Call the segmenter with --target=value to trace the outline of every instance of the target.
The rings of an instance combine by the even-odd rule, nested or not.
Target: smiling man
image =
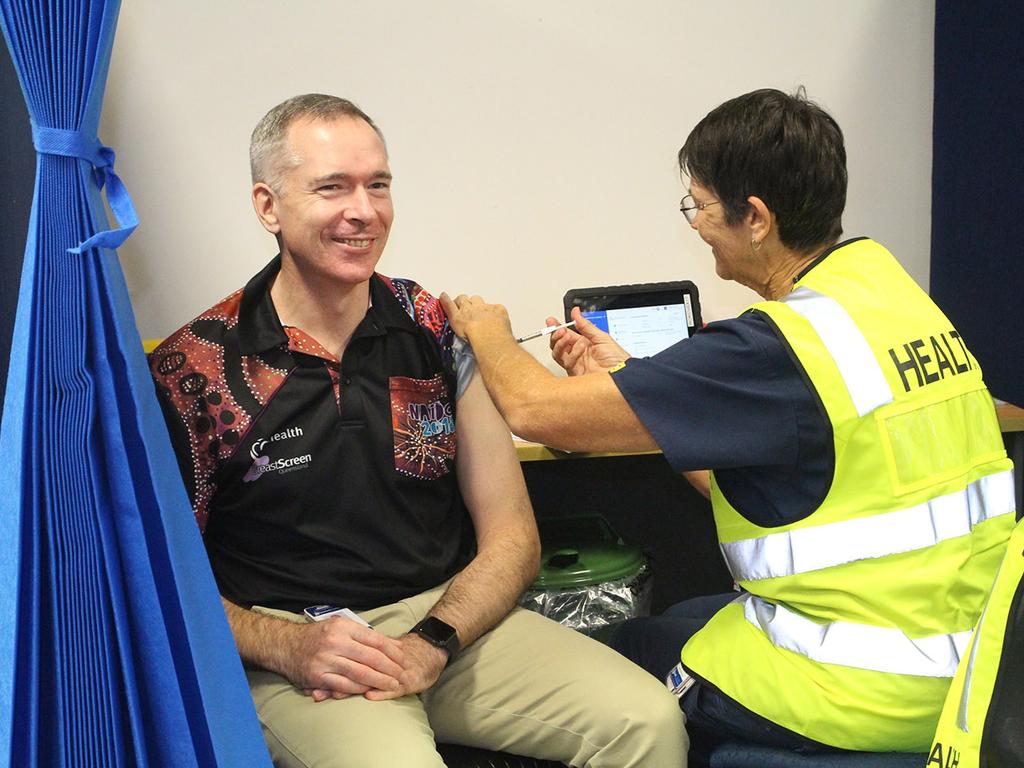
[[[588,766],[681,766],[686,758],[683,719],[667,691],[624,658],[579,634],[513,606],[538,569],[539,546],[535,522],[509,433],[467,355],[461,353],[438,301],[410,280],[388,278],[375,272],[392,224],[391,173],[383,137],[368,116],[344,99],[314,94],[292,98],[271,110],[254,130],[250,149],[254,208],[262,226],[276,238],[280,254],[245,286],[168,338],[151,356],[152,371],[181,467],[274,763],[287,766],[443,766],[434,738]]]

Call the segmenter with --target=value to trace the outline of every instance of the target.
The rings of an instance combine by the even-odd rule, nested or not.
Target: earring
[[[752,238],[751,243],[752,252],[756,252],[761,248],[762,242]]]

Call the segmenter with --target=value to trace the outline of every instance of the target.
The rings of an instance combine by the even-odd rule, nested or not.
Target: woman
[[[753,288],[763,299],[737,318],[719,322],[649,359],[630,359],[611,339],[578,316],[576,330],[555,333],[553,353],[573,377],[554,378],[514,344],[504,308],[473,298],[444,299],[452,325],[474,348],[484,380],[514,433],[572,450],[660,450],[678,472],[713,468],[707,483],[722,551],[741,593],[679,605],[662,616],[626,624],[613,644],[680,692],[696,763],[722,740],[744,740],[799,750],[926,751],[947,689],[1013,524],[1012,478],[981,371],[950,322],[883,247],[865,237],[839,241],[847,183],[842,132],[831,116],[805,98],[762,89],[733,99],[713,110],[695,127],[679,153],[680,168],[691,180],[680,209],[711,250],[719,276]]]

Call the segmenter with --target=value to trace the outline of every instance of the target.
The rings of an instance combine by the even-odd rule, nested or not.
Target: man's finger
[[[371,689],[375,689],[391,691],[399,688],[399,679],[382,673],[372,668],[349,659],[339,659],[333,671],[324,673],[319,681],[331,690],[336,690],[348,693],[361,694]]]
[[[403,673],[404,667],[382,651],[369,646],[354,643],[351,647],[347,647],[341,651],[340,658],[373,670],[377,673],[396,679]],[[363,682],[362,678],[358,679]]]
[[[384,691],[376,689],[371,689],[364,694],[364,697],[369,700],[376,701],[382,701],[395,699],[406,695],[404,689],[399,688],[399,689],[388,691]]]
[[[354,694],[339,691],[334,691],[323,689],[313,689],[305,688],[303,690],[304,694],[311,697],[316,703],[330,699],[340,700],[349,697]]]
[[[400,642],[395,639],[369,628],[359,627],[350,634],[351,639],[363,646],[377,650],[399,667],[404,667],[405,660],[404,651]]]

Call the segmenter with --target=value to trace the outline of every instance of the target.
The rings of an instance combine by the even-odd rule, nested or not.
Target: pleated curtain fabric
[[[2,28],[26,96],[38,155],[36,186],[24,261],[0,436],[0,764],[19,766],[270,766],[241,668],[154,395],[115,247],[132,231],[134,213],[126,192],[113,172],[113,153],[96,139],[119,3],[100,0],[0,0]],[[100,185],[122,227],[108,231]]]

